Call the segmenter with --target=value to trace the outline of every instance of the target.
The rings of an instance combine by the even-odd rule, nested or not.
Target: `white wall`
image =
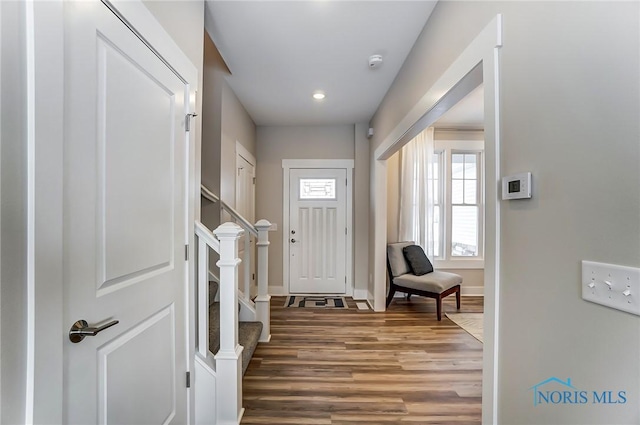
[[[10,424],[25,423],[26,366],[27,298],[26,238],[27,234],[26,195],[27,176],[26,171],[26,76],[24,26],[25,2],[0,2],[1,84],[0,100],[1,104],[0,185],[0,215],[2,219],[0,225],[0,268],[2,272],[0,286],[1,355],[0,359],[1,381],[0,389],[1,403],[0,422]]]
[[[371,122],[376,131],[371,147],[375,149],[470,42],[498,12],[504,15],[504,45],[501,50],[502,110],[501,164],[503,175],[524,171],[533,172],[533,200],[501,203],[501,257],[500,328],[498,400],[498,423],[511,424],[549,423],[558,424],[586,424],[639,423],[640,375],[640,318],[586,302],[580,299],[580,260],[584,259],[640,267],[640,197],[638,167],[640,160],[640,123],[639,2],[439,2],[393,85]],[[571,378],[574,385],[585,390],[626,390],[628,402],[623,405],[581,405],[533,406],[533,395],[527,388],[551,376]]]
[[[283,285],[283,270],[282,233],[287,230],[282,228],[283,220],[283,176],[282,159],[354,159],[355,154],[354,143],[354,125],[334,126],[258,126],[257,131],[256,208],[256,217],[266,219],[278,225],[278,230],[269,233],[269,285],[275,287]],[[359,189],[354,187],[354,192]],[[359,152],[363,151],[361,146]]]

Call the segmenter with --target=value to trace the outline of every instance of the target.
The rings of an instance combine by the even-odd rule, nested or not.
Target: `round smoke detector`
[[[369,59],[368,63],[370,69],[374,69],[379,67],[383,62],[383,59],[381,55],[373,55],[369,57]]]

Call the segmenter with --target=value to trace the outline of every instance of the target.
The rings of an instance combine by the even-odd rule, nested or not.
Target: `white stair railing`
[[[251,237],[258,238],[258,229],[236,210],[222,200],[204,185],[201,185],[201,193],[204,198],[212,202],[219,203],[221,210],[226,212],[240,227],[244,229],[245,233],[243,240],[244,245],[243,254],[243,281],[241,282],[242,292],[242,297],[246,305],[252,306],[251,295],[251,256],[252,258],[251,241]]]

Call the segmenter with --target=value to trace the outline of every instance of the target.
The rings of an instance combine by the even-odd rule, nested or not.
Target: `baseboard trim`
[[[462,285],[461,288],[461,296],[484,296],[484,286],[466,286]]]
[[[287,294],[284,289],[284,285],[269,285],[268,290],[270,295],[280,296],[284,295],[288,295]]]
[[[353,299],[356,300],[367,300],[369,295],[368,290],[364,289],[355,289],[353,293]]]

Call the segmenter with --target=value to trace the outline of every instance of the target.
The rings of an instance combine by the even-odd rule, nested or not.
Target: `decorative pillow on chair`
[[[403,248],[403,253],[406,260],[409,264],[411,270],[413,274],[418,276],[433,272],[434,271],[433,267],[431,263],[420,246],[416,245],[410,245]]]

